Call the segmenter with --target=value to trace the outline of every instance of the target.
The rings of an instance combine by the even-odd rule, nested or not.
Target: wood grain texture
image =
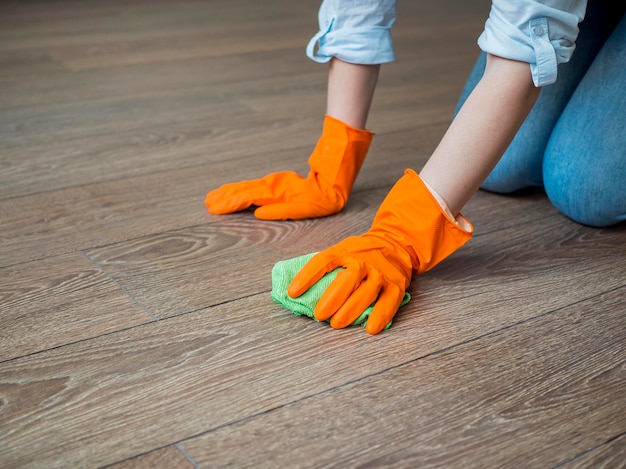
[[[283,466],[500,467],[620,467],[624,458],[626,225],[599,230],[577,225],[558,213],[539,189],[504,197],[479,191],[463,211],[477,229],[473,240],[440,266],[412,281],[412,301],[399,312],[390,331],[370,337],[360,327],[337,331],[283,309],[270,299],[270,268],[275,261],[317,250],[368,228],[380,202],[405,168],[420,169],[436,146],[452,118],[461,89],[479,51],[476,42],[490,7],[489,0],[400,1],[393,31],[397,60],[382,69],[368,124],[376,135],[344,212],[328,218],[285,223],[256,220],[250,211],[228,216],[208,215],[203,203],[206,192],[222,184],[284,170],[308,172],[307,159],[320,134],[325,106],[327,67],[306,59],[303,47],[317,28],[318,1],[158,0],[87,2],[74,0],[0,2],[0,467],[219,467],[238,457],[237,465]]]
[[[78,104],[55,106],[45,110],[31,109],[10,112],[0,117],[4,169],[0,176],[0,199],[70,187],[78,182],[93,183],[131,177],[253,156],[275,164],[276,142],[281,142],[280,150],[291,150],[297,163],[305,162],[319,136],[323,119],[323,91],[313,91],[307,96],[311,103],[306,118],[292,119],[295,109],[287,109],[279,103],[298,104],[303,113],[301,97],[295,91],[291,100],[283,89],[282,100],[272,99],[274,112],[250,113],[250,107],[259,107],[259,101],[243,103],[228,96],[214,95],[197,89],[190,92],[162,93]],[[404,169],[398,160],[405,157],[410,166],[419,169],[434,149],[452,116],[455,100],[442,99],[445,88],[439,90],[426,101],[381,109],[369,123],[377,134],[368,160],[384,162],[388,168]],[[402,135],[408,136],[408,140],[397,140]],[[447,95],[452,94],[447,86]]]
[[[231,158],[259,147],[259,143],[281,139],[283,148],[312,143],[317,135],[303,139],[303,129],[319,128],[325,93],[325,71],[304,58],[300,47],[280,52],[270,46],[271,52],[222,53],[223,57],[186,57],[181,51],[191,49],[182,44],[173,53],[178,60],[144,58],[149,55],[141,46],[145,41],[158,55],[159,38],[139,36],[140,45],[123,33],[131,24],[118,23],[128,21],[128,11],[104,10],[103,25],[95,15],[95,31],[115,25],[117,42],[150,63],[109,64],[100,53],[117,58],[124,52],[114,45],[90,45],[90,40],[71,45],[68,55],[74,57],[81,51],[94,57],[100,68],[70,71],[64,68],[54,72],[6,77],[0,90],[0,136],[3,149],[15,155],[2,160],[5,170],[0,175],[0,198],[66,187],[72,181],[94,182],[199,164],[218,158]],[[418,60],[406,60],[390,65],[392,72],[381,76],[371,120],[373,130],[383,132],[449,122],[464,79],[462,74],[449,74],[450,66],[469,68],[477,52],[469,22],[465,29],[451,29],[449,42],[420,43],[431,36],[422,34],[418,40],[406,40],[412,47],[429,51]],[[189,28],[201,26],[197,17],[214,15],[214,6],[198,4],[183,10],[181,22],[196,14]],[[63,32],[69,25],[61,22],[58,31],[35,24],[32,35],[43,34],[69,41],[74,39]],[[0,58],[9,61],[27,46],[7,38],[6,51],[0,50]],[[279,27],[291,17],[303,17],[307,8],[290,7],[278,17]],[[157,19],[151,20],[152,12],[144,13],[145,28],[148,32],[152,23],[169,25],[173,19],[157,12]],[[312,116],[316,120],[302,122],[299,130],[292,129],[294,115]],[[239,28],[229,32],[223,42],[242,37]],[[246,130],[236,136],[237,145],[233,145],[233,125]],[[204,44],[187,29],[189,43]],[[274,42],[276,34],[266,29],[265,35]],[[247,44],[263,44],[253,38],[246,38]],[[57,44],[49,54],[58,59]],[[71,14],[66,21],[70,24],[76,18]],[[294,32],[287,30],[284,34],[291,38]],[[255,70],[254,78],[247,72],[251,68]],[[165,42],[177,42],[166,36]]]
[[[168,446],[168,447],[135,457],[106,467],[109,469],[194,469],[194,465],[174,446]]]
[[[2,23],[0,50],[28,50],[42,48],[48,51],[67,50],[66,60],[79,60],[85,55],[94,55],[100,59],[94,66],[107,67],[119,64],[119,58],[133,54],[138,62],[143,62],[150,51],[162,51],[162,56],[154,60],[163,61],[170,57],[169,50],[173,49],[183,54],[190,47],[204,45],[201,56],[234,54],[239,49],[224,39],[235,41],[247,52],[259,47],[259,37],[268,42],[284,31],[283,40],[292,40],[297,31],[305,36],[308,32],[304,28],[316,29],[317,6],[315,2],[300,2],[292,4],[268,4],[262,7],[250,1],[243,8],[234,8],[224,0],[214,0],[209,4],[197,1],[179,1],[175,9],[166,1],[141,2],[130,4],[118,2],[101,3],[68,7],[74,2],[49,2],[43,5],[37,5],[37,15],[33,15],[33,7],[26,2],[12,3],[5,2],[1,5]],[[106,45],[119,47],[112,51],[105,49]],[[80,34],[67,34],[68,29]],[[267,23],[274,25],[276,29],[268,28]],[[166,38],[172,40],[169,44],[165,42]]]
[[[0,361],[7,360],[70,343],[153,321],[152,317],[148,314],[109,278],[95,267],[80,252],[17,265],[0,269],[0,316],[2,324],[0,331]]]
[[[218,187],[232,171],[232,163],[207,165],[201,168],[194,168],[73,188],[0,201],[0,213],[3,219],[2,240],[0,247],[0,265],[8,265],[121,241],[189,226],[199,226],[219,217],[209,218],[203,202],[207,191]],[[254,158],[247,158],[242,165],[242,173],[252,177],[267,167],[267,162]],[[293,152],[282,151],[275,154],[275,166],[294,159]],[[181,183],[175,188],[164,190],[173,178]]]
[[[224,234],[205,226],[164,233],[87,251],[87,255],[113,278],[156,317],[163,318],[186,313],[262,292],[268,292],[271,288],[270,270],[282,257],[279,252],[267,247],[252,244],[241,238]]]
[[[622,435],[583,454],[560,466],[564,469],[575,469],[592,468],[599,469],[622,468],[626,467],[626,435]],[[618,410],[623,411],[623,407]]]
[[[152,103],[135,114],[134,120],[143,120],[144,113],[159,117],[144,120],[161,120],[146,128],[134,123],[127,125],[117,120],[116,113],[129,114],[127,101],[118,106],[110,102],[104,106],[100,103],[81,107],[75,115],[71,109],[64,109],[25,118],[35,120],[22,122],[19,117],[6,122],[6,133],[13,135],[19,140],[35,140],[25,147],[11,147],[10,135],[2,157],[5,168],[2,174],[2,198],[43,192],[71,187],[83,180],[85,184],[114,180],[201,165],[218,160],[230,160],[254,154],[265,158],[276,151],[268,142],[281,138],[285,149],[292,149],[307,145],[313,146],[318,136],[322,118],[318,113],[308,121],[294,121],[286,118],[272,119],[266,116],[242,117],[242,107],[230,102],[221,104],[209,101],[204,104],[205,110],[189,109],[188,115],[178,107],[186,97],[161,100],[148,97],[142,101]],[[66,135],[74,132],[50,126],[51,120],[63,121],[66,117],[70,128],[76,128],[77,135]],[[238,121],[241,128],[237,129],[224,123],[224,117],[231,115],[233,121]],[[203,114],[202,119],[193,119],[194,112]],[[220,113],[219,109],[224,104],[230,111]],[[73,125],[84,116],[80,125]],[[175,100],[176,106],[167,105]],[[14,154],[16,158],[9,158],[9,154]]]
[[[410,289],[414,300],[401,310],[390,332],[370,337],[360,328],[332,332],[327,325],[296,317],[271,302],[267,293],[224,303],[214,307],[1,364],[0,368],[0,398],[3,403],[4,463],[18,465],[28,460],[25,449],[35,441],[40,449],[36,459],[43,465],[54,465],[60,455],[70,465],[87,458],[94,464],[108,464],[200,434],[370,376],[495,332],[522,324],[529,319],[584,302],[592,309],[589,318],[596,318],[595,297],[610,289],[604,309],[613,314],[613,331],[624,321],[624,260],[616,257],[623,235],[619,230],[593,230],[557,220],[536,230],[534,239],[515,238],[515,228],[480,237],[466,255],[453,256],[445,266],[421,277]],[[498,352],[493,366],[501,370],[515,365],[517,361]],[[605,261],[581,264],[576,252],[586,243],[585,253]],[[145,275],[151,271],[140,263],[131,264],[127,272]],[[588,339],[606,343],[604,324]],[[573,401],[587,407],[597,400],[585,400],[582,394]],[[534,349],[530,344],[511,348],[521,354]],[[604,282],[585,282],[589,277],[602,278]],[[500,253],[485,264],[485,260],[495,250]],[[152,290],[155,295],[162,282],[158,280]],[[611,390],[618,404],[623,397]],[[191,285],[190,290],[201,289],[202,283]],[[98,429],[83,435],[85,427]],[[555,291],[566,291],[568,295],[555,295]],[[496,393],[492,398],[498,401],[503,397]],[[613,365],[613,354],[605,358]],[[152,254],[160,259],[157,248]],[[28,395],[24,402],[17,398]]]
[[[245,159],[161,173],[94,184],[0,201],[0,212],[3,222],[0,247],[0,265],[6,265],[80,250],[189,226],[199,226],[210,221],[204,203],[206,192],[222,184],[233,171],[233,163],[242,166],[241,174],[252,177],[269,167],[267,161],[254,156]],[[274,168],[298,158],[293,151],[275,151],[272,162]],[[178,181],[174,187],[169,186],[173,180]]]
[[[187,441],[180,444],[200,467],[551,467],[584,449],[610,439],[626,425],[623,403],[626,398],[626,319],[623,314],[626,297],[622,288],[621,296],[601,296],[501,332],[495,333],[373,376],[346,385]]]

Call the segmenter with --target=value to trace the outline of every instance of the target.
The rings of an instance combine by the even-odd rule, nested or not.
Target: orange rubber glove
[[[224,185],[208,194],[204,203],[212,214],[223,214],[241,211],[253,205],[258,206],[254,213],[257,218],[269,220],[303,219],[327,216],[341,211],[345,205],[355,180],[367,153],[373,136],[372,132],[356,129],[326,114],[323,127],[323,133],[309,159],[310,171],[306,179],[292,171],[273,173],[260,179],[244,181]]]
[[[335,245],[315,255],[300,271],[291,282],[287,293],[294,299],[305,292],[327,273],[338,267],[343,267],[321,297],[314,310],[314,317],[321,321],[329,319],[332,328],[342,328],[348,326],[370,305],[377,301],[366,324],[366,331],[372,334],[382,331],[395,315],[413,276],[428,271],[467,242],[472,236],[473,226],[461,215],[469,230],[464,229],[449,218],[419,176],[413,170],[406,170],[403,177],[395,184],[381,205],[369,231],[362,235],[347,238]]]

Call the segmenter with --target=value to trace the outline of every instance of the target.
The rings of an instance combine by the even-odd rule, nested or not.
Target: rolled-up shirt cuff
[[[478,40],[478,44],[482,50],[490,54],[505,58],[529,63],[534,85],[539,87],[551,84],[557,80],[557,64],[568,62],[573,54],[578,33],[578,24],[584,16],[587,1],[579,0],[566,11],[550,6],[548,1],[540,3],[530,0],[521,0],[515,3],[511,2],[494,0],[485,28]]]
[[[308,57],[317,62],[324,63],[335,57],[346,62],[360,64],[379,64],[393,62],[395,58],[391,33],[389,29],[381,27],[375,27],[368,29],[343,29],[336,31],[331,30],[321,31],[312,38],[307,46],[306,52]]]
[[[358,64],[380,64],[394,61],[395,57],[391,32],[391,28],[396,19],[396,0],[323,0],[318,15],[319,31],[308,43],[306,51],[308,57],[317,62],[328,62],[332,57],[336,57],[346,62]]]

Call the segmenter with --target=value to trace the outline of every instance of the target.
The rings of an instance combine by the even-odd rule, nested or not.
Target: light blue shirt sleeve
[[[396,17],[396,0],[324,0],[320,8],[318,16],[320,30],[310,41],[306,49],[307,56],[313,60],[321,63],[328,62],[332,57],[336,57],[346,62],[360,64],[380,64],[394,61],[395,57],[391,33],[391,29]]]
[[[493,0],[490,12],[483,31],[478,40],[479,47],[487,53],[505,58],[529,63],[534,84],[538,87],[554,83],[557,78],[557,65],[569,61],[574,51],[579,31],[578,24],[583,20],[586,10],[587,0]]]

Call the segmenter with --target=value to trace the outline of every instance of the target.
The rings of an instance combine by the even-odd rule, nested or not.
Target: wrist
[[[472,226],[470,222],[460,213],[455,216],[449,207],[444,199],[422,178],[421,178],[424,185],[428,190],[435,200],[439,205],[442,210],[447,217],[456,224],[463,229],[467,231],[472,231]]]

